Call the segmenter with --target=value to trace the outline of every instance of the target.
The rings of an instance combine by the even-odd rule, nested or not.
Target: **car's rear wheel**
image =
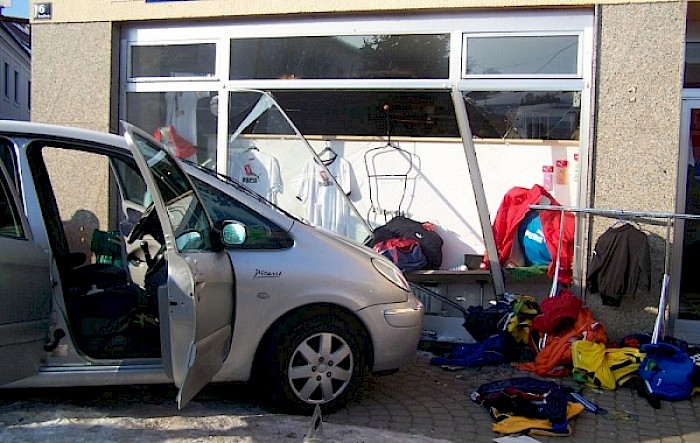
[[[363,328],[354,320],[346,316],[327,313],[322,315],[304,316],[296,316],[283,324],[273,340],[268,342],[267,362],[270,366],[267,383],[278,406],[290,411],[300,413],[311,413],[318,403],[323,412],[330,412],[343,406],[355,393],[365,374],[366,359],[360,344],[364,342],[366,335]]]

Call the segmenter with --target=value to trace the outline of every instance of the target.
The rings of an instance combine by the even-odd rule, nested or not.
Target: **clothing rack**
[[[657,316],[652,336],[652,343],[657,343],[662,330],[664,326],[665,308],[666,308],[668,287],[670,281],[671,233],[671,227],[676,219],[693,220],[700,220],[700,215],[680,213],[657,212],[647,211],[636,211],[612,209],[606,209],[586,208],[570,206],[544,205],[536,205],[532,204],[529,209],[538,210],[549,210],[560,211],[563,219],[564,212],[580,213],[588,215],[595,215],[609,218],[626,219],[634,219],[638,221],[646,219],[660,219],[665,220],[666,230],[664,264],[664,272]],[[559,247],[561,247],[561,238],[562,234],[560,229],[560,238]]]

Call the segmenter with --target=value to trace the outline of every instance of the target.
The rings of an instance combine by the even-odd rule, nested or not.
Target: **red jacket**
[[[547,205],[560,205],[541,185],[536,185],[531,189],[515,187],[506,193],[496,215],[493,225],[493,229],[500,265],[504,266],[508,261],[512,261],[517,265],[522,265],[522,254],[518,247],[513,248],[517,235],[518,228],[532,204]],[[560,261],[559,282],[569,285],[572,281],[572,272],[575,218],[572,213],[565,213],[564,228]],[[554,277],[555,267],[559,238],[561,211],[540,210],[540,219],[548,250],[552,258],[548,271],[549,277]],[[483,261],[488,265],[488,260]]]

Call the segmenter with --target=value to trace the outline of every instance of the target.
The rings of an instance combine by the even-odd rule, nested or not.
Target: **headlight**
[[[377,271],[389,281],[405,291],[410,292],[410,288],[402,272],[398,268],[384,260],[376,258],[372,258],[371,260],[374,267]]]

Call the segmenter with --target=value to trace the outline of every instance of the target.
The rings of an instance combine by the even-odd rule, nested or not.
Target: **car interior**
[[[55,340],[45,348],[50,351],[62,340],[72,340],[76,348],[89,358],[102,359],[161,358],[158,290],[167,280],[167,264],[161,225],[140,172],[130,155],[105,147],[36,140],[27,148],[27,155],[49,240],[55,259],[62,286],[63,298],[52,302],[69,326],[70,331],[54,331]],[[235,220],[246,226],[247,240],[238,249],[272,250],[290,248],[294,242],[285,230],[226,193],[198,179],[193,179],[215,225],[220,226],[227,220]],[[114,221],[105,227],[104,219]],[[56,188],[60,182],[60,193]]]
[[[158,358],[161,354],[157,288],[167,281],[167,264],[160,245],[163,245],[161,228],[154,211],[146,211],[128,235],[123,235],[118,229],[110,230],[100,226],[96,213],[118,209],[120,201],[112,201],[120,192],[110,192],[111,183],[90,180],[90,174],[75,174],[73,168],[60,166],[64,163],[108,167],[107,156],[69,146],[42,146],[37,144],[27,151],[52,249],[54,254],[63,289],[64,314],[76,347],[89,358],[103,359]],[[60,182],[88,191],[80,201],[58,201],[53,184]],[[146,269],[143,278],[132,279],[131,264]],[[131,163],[131,159],[113,157],[116,162]],[[58,178],[64,174],[71,174],[71,180]],[[81,195],[81,191],[66,194]],[[130,168],[138,170],[133,163]],[[62,162],[54,161],[60,157]],[[131,251],[127,254],[127,245]]]

